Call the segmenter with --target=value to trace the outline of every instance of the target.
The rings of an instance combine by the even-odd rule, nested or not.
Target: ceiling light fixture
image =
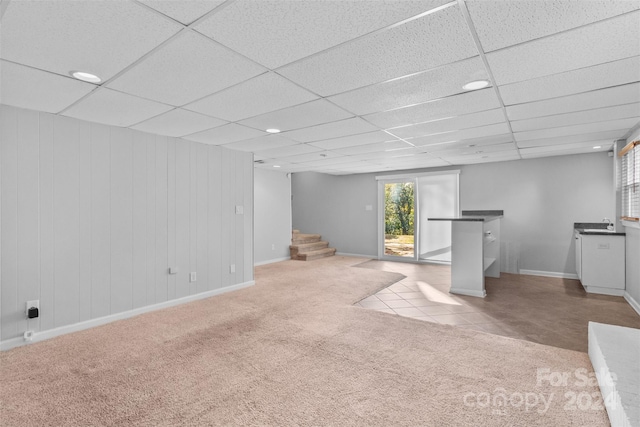
[[[275,134],[277,133],[279,133],[282,131],[279,129],[274,128],[270,128],[265,130],[267,131],[265,132]]]
[[[282,166],[278,165],[273,165],[274,168],[279,168]]]
[[[79,80],[91,83],[99,83],[102,81],[101,78],[93,74],[85,72],[79,71],[73,71],[69,74],[75,78]]]
[[[464,90],[476,90],[484,88],[490,85],[488,80],[476,80],[478,81],[473,81],[466,83],[463,87]]]
[[[599,149],[602,147],[600,146],[594,146],[593,149]]]

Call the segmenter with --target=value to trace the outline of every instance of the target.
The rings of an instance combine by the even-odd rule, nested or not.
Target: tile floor
[[[404,279],[358,302],[357,306],[425,321],[450,325],[584,352],[588,349],[587,332],[588,322],[593,321],[636,328],[640,328],[640,317],[622,297],[587,294],[577,280],[529,276],[503,273],[500,279],[486,278],[487,298],[481,298],[450,294],[450,268],[444,265],[375,261],[362,262],[358,267],[397,272],[406,275]]]

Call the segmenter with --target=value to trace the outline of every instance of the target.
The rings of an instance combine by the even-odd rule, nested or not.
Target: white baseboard
[[[625,291],[624,295],[623,295],[625,299],[638,314],[640,315],[640,303],[633,298],[629,293]]]
[[[335,255],[337,255],[351,257],[365,258],[372,259],[377,259],[377,256],[373,255],[354,254],[350,253],[336,252]]]
[[[451,288],[448,292],[452,293],[470,296],[484,298],[486,297],[486,290],[475,290],[461,289],[457,289]]]
[[[13,348],[53,338],[59,336],[92,328],[113,322],[119,320],[130,318],[145,313],[175,306],[207,298],[254,285],[255,281],[250,281],[230,286],[172,300],[139,308],[98,318],[56,328],[44,331],[33,333],[32,340],[28,342],[22,337],[11,338],[0,342],[0,351],[4,351]]]
[[[528,275],[548,277],[561,278],[574,279],[579,280],[577,274],[554,272],[545,271],[531,270],[520,269],[518,274],[524,275]]]
[[[274,259],[263,261],[259,261],[261,262],[254,263],[254,267],[257,266],[265,265],[275,263],[284,261],[292,259],[289,257],[283,257],[281,258]]]

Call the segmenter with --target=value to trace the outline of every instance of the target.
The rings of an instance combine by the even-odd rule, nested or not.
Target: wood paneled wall
[[[253,280],[253,163],[251,154],[214,146],[0,105],[0,269],[0,317],[1,341],[19,337],[27,330],[44,331]],[[28,320],[24,314],[26,301],[40,299],[40,319]],[[189,282],[189,272],[197,272],[197,282]],[[178,275],[167,274],[170,267],[178,267]],[[244,214],[235,214],[236,205],[243,206]],[[230,264],[235,264],[235,273],[230,273]]]

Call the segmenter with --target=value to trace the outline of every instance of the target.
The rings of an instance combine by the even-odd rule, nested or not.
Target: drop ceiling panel
[[[337,157],[321,159],[312,160],[304,163],[304,166],[311,167],[324,167],[328,168],[333,167],[337,165],[342,165],[352,163],[357,160],[351,157],[347,156],[343,156],[341,157]],[[282,159],[286,160],[290,158],[286,157]]]
[[[640,8],[640,4],[635,1],[599,1],[593,0],[585,1],[545,0],[543,8],[539,0],[512,1],[496,0],[467,0],[466,4],[484,50],[487,52],[528,41],[581,26],[631,11]]]
[[[216,145],[221,145],[233,142],[257,137],[266,134],[265,132],[233,123],[221,126],[216,128],[186,136],[184,138],[193,141]]]
[[[294,164],[317,161],[325,159],[337,159],[346,157],[333,151],[324,150],[312,153],[292,156],[282,157],[281,159],[286,162]]]
[[[291,107],[268,113],[241,121],[240,124],[258,129],[278,128],[282,131],[293,130],[348,118],[353,115],[323,99],[320,99],[303,104]]]
[[[478,52],[459,8],[455,5],[399,26],[361,38],[282,68],[279,73],[323,96],[331,95],[371,84],[433,68],[460,60],[476,56]]]
[[[510,122],[514,132],[523,131],[529,131],[580,124],[585,124],[604,121],[608,121],[625,118],[635,118],[640,121],[640,103],[634,103],[617,106],[556,115]]]
[[[191,23],[212,10],[222,4],[226,0],[182,0],[178,1],[158,0],[137,0],[144,4],[186,25]]]
[[[605,151],[609,151],[612,147],[612,142],[604,143],[597,141],[592,142],[571,144],[565,144],[558,146],[535,147],[522,149],[520,151],[522,158],[533,158],[575,154],[586,153],[593,153]],[[592,148],[595,146],[599,146],[602,148],[596,149]]]
[[[515,138],[510,134],[503,134],[488,137],[474,138],[458,141],[436,144],[422,146],[416,148],[422,151],[431,153],[435,156],[437,156],[439,152],[452,149],[459,148],[482,147],[482,146],[500,144],[513,142]]]
[[[176,106],[180,106],[255,76],[267,70],[197,33],[186,30],[112,82],[107,85],[115,89],[142,97]]]
[[[405,149],[401,149],[390,151],[375,151],[359,153],[350,154],[350,156],[361,160],[374,161],[379,161],[387,159],[395,158],[399,156],[425,154],[425,152],[411,146],[407,146]],[[353,147],[356,148],[361,148],[359,147]]]
[[[89,121],[123,127],[127,127],[170,110],[172,107],[119,92],[104,88],[100,88],[89,95],[63,113],[63,115]]]
[[[466,156],[473,155],[471,156],[487,155],[490,153],[509,151],[511,152],[517,149],[516,145],[512,142],[507,143],[487,145],[480,147],[463,147],[453,148],[432,153],[430,154],[443,158],[448,158],[460,156]]]
[[[401,138],[411,138],[458,130],[505,122],[505,118],[503,110],[501,108],[490,110],[460,116],[402,127],[388,130],[393,134]]]
[[[637,124],[638,118],[628,118],[626,119],[593,123],[555,128],[521,132],[515,132],[514,135],[517,141],[524,141],[534,139],[540,139],[582,134],[593,132],[599,132],[619,130],[618,138],[624,136],[630,128]]]
[[[373,143],[361,145],[355,145],[347,147],[334,149],[334,152],[345,155],[352,155],[377,152],[386,152],[390,155],[395,152],[402,151],[405,149],[413,148],[412,146],[403,141],[397,140],[399,141],[392,141]]]
[[[491,125],[438,134],[411,139],[408,141],[418,147],[433,144],[438,144],[446,142],[459,141],[470,139],[490,136],[504,134],[510,131],[508,126],[505,122]]]
[[[0,103],[28,109],[53,113],[58,113],[93,90],[97,86],[70,78],[5,61],[0,61]]]
[[[519,141],[517,143],[518,147],[523,148],[546,146],[565,145],[565,144],[586,142],[595,141],[608,141],[610,142],[620,137],[620,130],[612,130],[614,131],[593,132],[559,137],[538,139]]]
[[[516,120],[553,115],[619,105],[640,102],[640,83],[636,83],[618,87],[610,88],[574,95],[553,99],[506,107],[508,117],[512,120]]]
[[[393,140],[394,138],[385,132],[381,131],[367,133],[354,135],[309,143],[311,145],[325,149],[334,149],[347,147],[368,144]]]
[[[273,159],[304,154],[307,154],[315,152],[322,151],[322,149],[320,148],[305,144],[294,145],[285,147],[281,147],[263,150],[259,150],[255,151],[256,155],[265,158],[269,158]]]
[[[305,90],[274,73],[265,73],[232,87],[187,105],[184,108],[230,121],[236,121],[310,101],[319,97]]]
[[[359,117],[355,117],[347,119],[291,131],[286,133],[287,137],[300,142],[311,142],[325,139],[329,139],[356,134],[371,132],[379,129]]]
[[[469,59],[450,64],[413,75],[365,87],[330,97],[331,101],[356,114],[360,115],[389,110],[457,94],[464,92],[462,86],[471,81],[483,79],[489,79],[482,61],[479,57]]]
[[[543,76],[555,74],[640,55],[640,12],[634,12],[628,14],[556,35],[515,46],[487,54],[487,58],[497,84],[502,85],[531,79]]]
[[[107,80],[179,31],[181,26],[133,2],[89,1],[10,1],[3,16],[0,36],[2,43],[1,58],[64,75],[77,70],[93,73]]]
[[[175,109],[168,112],[152,118],[131,127],[134,129],[156,134],[174,137],[179,137],[224,125],[225,121],[182,109]]]
[[[449,157],[442,159],[452,164],[457,165],[474,164],[487,163],[501,161],[507,161],[518,160],[521,158],[517,151],[513,150],[514,151],[508,151],[493,153],[473,155],[459,156]]]
[[[492,109],[499,108],[500,104],[496,95],[494,89],[484,89],[440,99],[417,105],[385,112],[377,113],[365,116],[366,120],[382,128],[388,129],[396,127],[452,117]]]
[[[247,140],[230,143],[225,145],[225,148],[227,148],[244,151],[256,151],[289,146],[297,144],[296,142],[278,135],[267,135]]]
[[[217,13],[195,26],[197,30],[252,59],[272,69],[310,55],[429,10],[447,2],[442,0],[390,2],[369,1],[270,1],[240,0],[233,2]]]
[[[640,55],[635,57],[553,75],[507,85],[500,86],[500,92],[505,105],[517,104],[558,97],[636,82],[640,80]]]

